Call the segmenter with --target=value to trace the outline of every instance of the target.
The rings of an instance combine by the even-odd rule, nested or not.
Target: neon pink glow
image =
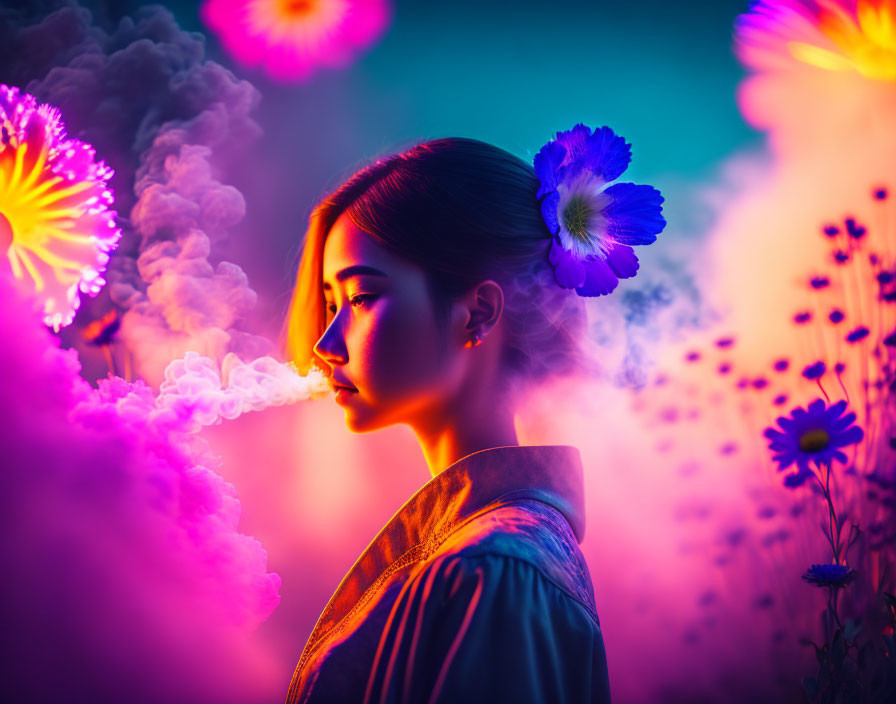
[[[0,84],[0,242],[18,285],[27,292],[36,294],[46,324],[56,331],[71,323],[80,304],[79,292],[95,297],[106,281],[101,276],[121,235],[110,209],[114,197],[106,184],[114,172],[103,163],[94,161],[95,151],[90,145],[67,136],[58,110],[13,87]]]
[[[310,78],[317,67],[346,68],[360,51],[370,46],[380,38],[389,23],[391,8],[386,0],[208,0],[199,8],[202,18],[236,60],[248,66],[262,66],[272,79],[284,81],[301,81]]]

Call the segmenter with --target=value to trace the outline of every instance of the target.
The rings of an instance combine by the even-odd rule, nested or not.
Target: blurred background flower
[[[357,54],[379,40],[386,29],[391,15],[389,0],[206,0],[200,8],[202,18],[236,60],[248,66],[261,66],[272,79],[283,81],[305,81],[320,68],[345,68],[354,60]]]
[[[736,46],[742,59],[754,69],[795,69],[800,65],[831,71],[855,71],[868,78],[887,81],[896,80],[896,2],[892,0],[754,0],[748,14],[742,15],[737,23],[738,39]]]

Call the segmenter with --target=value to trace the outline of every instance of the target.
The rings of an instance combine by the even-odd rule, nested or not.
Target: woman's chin
[[[345,407],[345,421],[347,429],[351,432],[356,433],[367,433],[385,428],[395,424],[399,421],[384,417],[382,413],[370,412],[370,409],[360,409]]]
[[[345,415],[345,421],[347,429],[354,433],[364,433],[379,429],[383,425],[377,421],[375,414],[370,414],[347,406],[344,407]]]

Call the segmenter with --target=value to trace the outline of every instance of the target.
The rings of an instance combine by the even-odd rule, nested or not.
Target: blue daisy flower
[[[541,202],[541,213],[553,237],[548,256],[558,284],[565,288],[573,288],[581,296],[599,296],[613,292],[620,279],[634,276],[640,266],[631,246],[653,243],[666,224],[661,207],[664,200],[659,191],[651,186],[628,183],[609,184],[624,172],[631,160],[631,145],[606,126],[594,130],[582,124],[578,124],[568,131],[557,133],[555,139],[547,143],[534,158],[534,167],[540,184],[536,196]]]
[[[835,460],[846,464],[847,458],[840,448],[861,442],[864,436],[862,428],[854,424],[856,413],[843,414],[847,406],[844,399],[827,408],[821,399],[816,399],[805,409],[798,407],[792,410],[790,418],[778,417],[777,422],[781,430],[770,427],[765,429],[764,436],[769,440],[769,449],[773,451],[773,461],[778,462],[778,471],[782,471],[796,462],[798,471],[789,475],[785,480],[785,484],[790,487],[798,486],[813,475],[809,463],[813,462],[818,466],[831,463]]]
[[[856,575],[856,571],[845,565],[835,564],[813,564],[801,578],[805,581],[820,587],[844,587],[855,579]]]

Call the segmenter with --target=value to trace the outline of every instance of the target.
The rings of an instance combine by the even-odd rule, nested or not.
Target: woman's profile
[[[600,259],[615,281],[588,267],[597,257],[572,258],[588,245],[589,228],[627,218],[621,201],[581,177],[571,186],[539,176],[535,168],[500,148],[472,139],[450,138],[428,141],[364,167],[319,203],[310,218],[284,334],[287,355],[303,373],[317,365],[328,375],[350,431],[363,432],[406,423],[416,435],[432,476],[383,527],[335,590],[302,651],[287,693],[287,702],[610,702],[607,663],[589,570],[579,547],[585,528],[582,461],[578,449],[567,445],[519,446],[513,413],[522,394],[544,381],[592,367],[580,343],[587,325],[582,295],[599,295],[633,272],[623,234],[616,238],[614,258]],[[566,159],[558,152],[543,157],[539,174],[551,166],[595,174],[587,165],[571,162],[576,153],[567,139]],[[555,230],[543,206],[552,197],[563,218]],[[594,241],[604,254],[615,243]]]

